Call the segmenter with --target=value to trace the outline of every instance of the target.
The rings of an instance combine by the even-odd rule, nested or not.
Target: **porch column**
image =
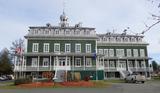
[[[148,67],[146,67],[146,62],[144,58],[143,60],[144,68],[143,68],[145,71],[145,75],[147,78],[147,73]]]
[[[67,81],[67,68],[68,64],[67,59],[68,57],[66,55],[65,62],[65,78],[66,80],[64,81]]]
[[[137,72],[138,65],[137,64],[137,60],[135,58],[135,66]]]
[[[59,62],[58,64],[59,60],[57,55],[56,58],[56,67],[59,66]]]
[[[37,71],[38,69],[38,76],[39,74],[39,66],[40,56],[38,56],[38,66]]]
[[[73,81],[74,79],[74,64],[75,66],[74,61],[74,56],[72,56],[72,69],[71,70],[73,71],[72,76]]]
[[[22,58],[22,77],[24,77],[24,55]]]
[[[103,70],[104,68],[104,56],[103,58]]]
[[[117,66],[116,68],[119,68],[119,59],[118,57]]]
[[[127,69],[129,72],[130,66],[129,68],[128,57],[127,59]]]
[[[85,56],[83,56],[83,65],[85,71],[86,64],[85,60]]]
[[[51,70],[51,55],[50,57],[50,72]]]

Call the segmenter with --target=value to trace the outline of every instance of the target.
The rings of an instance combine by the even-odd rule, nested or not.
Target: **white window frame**
[[[38,52],[39,48],[39,43],[33,43],[32,46],[32,52]]]
[[[58,29],[55,29],[55,34],[58,35],[60,33]]]
[[[60,43],[55,43],[54,46],[54,52],[58,52],[59,53],[60,52]],[[59,51],[57,51],[56,46],[59,46],[58,49]]]
[[[127,51],[127,57],[132,57],[132,50],[130,49],[125,50]]]
[[[114,49],[109,49],[109,57],[114,57]]]
[[[32,58],[31,67],[37,67],[38,65],[38,58]]]
[[[49,58],[43,58],[43,67],[48,67],[49,65]],[[47,64],[46,65],[46,63],[47,63]]]
[[[71,51],[71,44],[67,43],[65,45],[65,52],[70,53]],[[69,46],[69,48],[66,47]]]
[[[86,44],[86,53],[91,53],[91,44]]]
[[[49,47],[49,45],[51,44],[47,43],[44,43],[43,48],[43,52],[49,52],[50,45]]]
[[[107,58],[109,56],[109,52],[108,49],[104,49],[104,54]]]
[[[92,67],[92,59],[90,58],[86,58],[86,67]]]
[[[81,51],[81,44],[77,43],[76,45],[75,43],[75,51],[76,53],[80,53]],[[79,49],[77,49],[78,47],[79,45]]]
[[[82,58],[75,58],[75,67],[81,67],[81,59]],[[80,62],[79,64],[78,64],[77,60],[78,61]]]
[[[138,49],[133,49],[133,55],[134,57],[138,57],[139,56],[138,51]]]
[[[145,57],[145,50],[144,49],[140,49],[140,57]]]
[[[103,49],[98,49],[98,54],[103,54]]]
[[[109,67],[114,68],[115,68],[115,62],[113,61],[109,61]]]

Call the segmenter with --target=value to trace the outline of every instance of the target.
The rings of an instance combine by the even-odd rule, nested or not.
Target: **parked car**
[[[125,82],[130,82],[135,83],[139,82],[144,83],[146,80],[145,76],[138,74],[134,73],[132,74],[128,74],[125,79]]]
[[[5,81],[5,78],[1,77],[0,76],[0,81]]]

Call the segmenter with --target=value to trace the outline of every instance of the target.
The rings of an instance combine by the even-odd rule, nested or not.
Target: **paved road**
[[[108,88],[49,88],[33,89],[14,89],[6,90],[0,89],[0,93],[160,93],[160,82],[148,82],[144,84],[136,84],[120,83],[114,83],[113,86],[112,86]]]

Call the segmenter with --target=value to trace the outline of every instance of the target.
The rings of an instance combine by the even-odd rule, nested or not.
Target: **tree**
[[[8,49],[4,48],[6,49],[4,49],[1,51],[0,62],[0,74],[4,74],[2,75],[7,74],[12,74],[13,73],[12,64],[9,57],[9,53]]]
[[[157,13],[151,13],[151,16],[152,18],[155,22],[153,24],[147,25],[145,23],[146,29],[142,31],[144,32],[140,33],[143,34],[151,29],[151,28],[160,23],[160,13],[159,15],[160,11],[160,0],[146,0],[150,2],[151,2],[152,6],[153,4],[157,10]]]
[[[15,56],[20,56],[20,55],[24,50],[24,40],[20,38],[21,39],[18,39],[12,42],[12,46],[10,47],[11,59],[13,60]]]
[[[156,61],[152,61],[153,71],[157,71],[158,69],[158,65]]]

